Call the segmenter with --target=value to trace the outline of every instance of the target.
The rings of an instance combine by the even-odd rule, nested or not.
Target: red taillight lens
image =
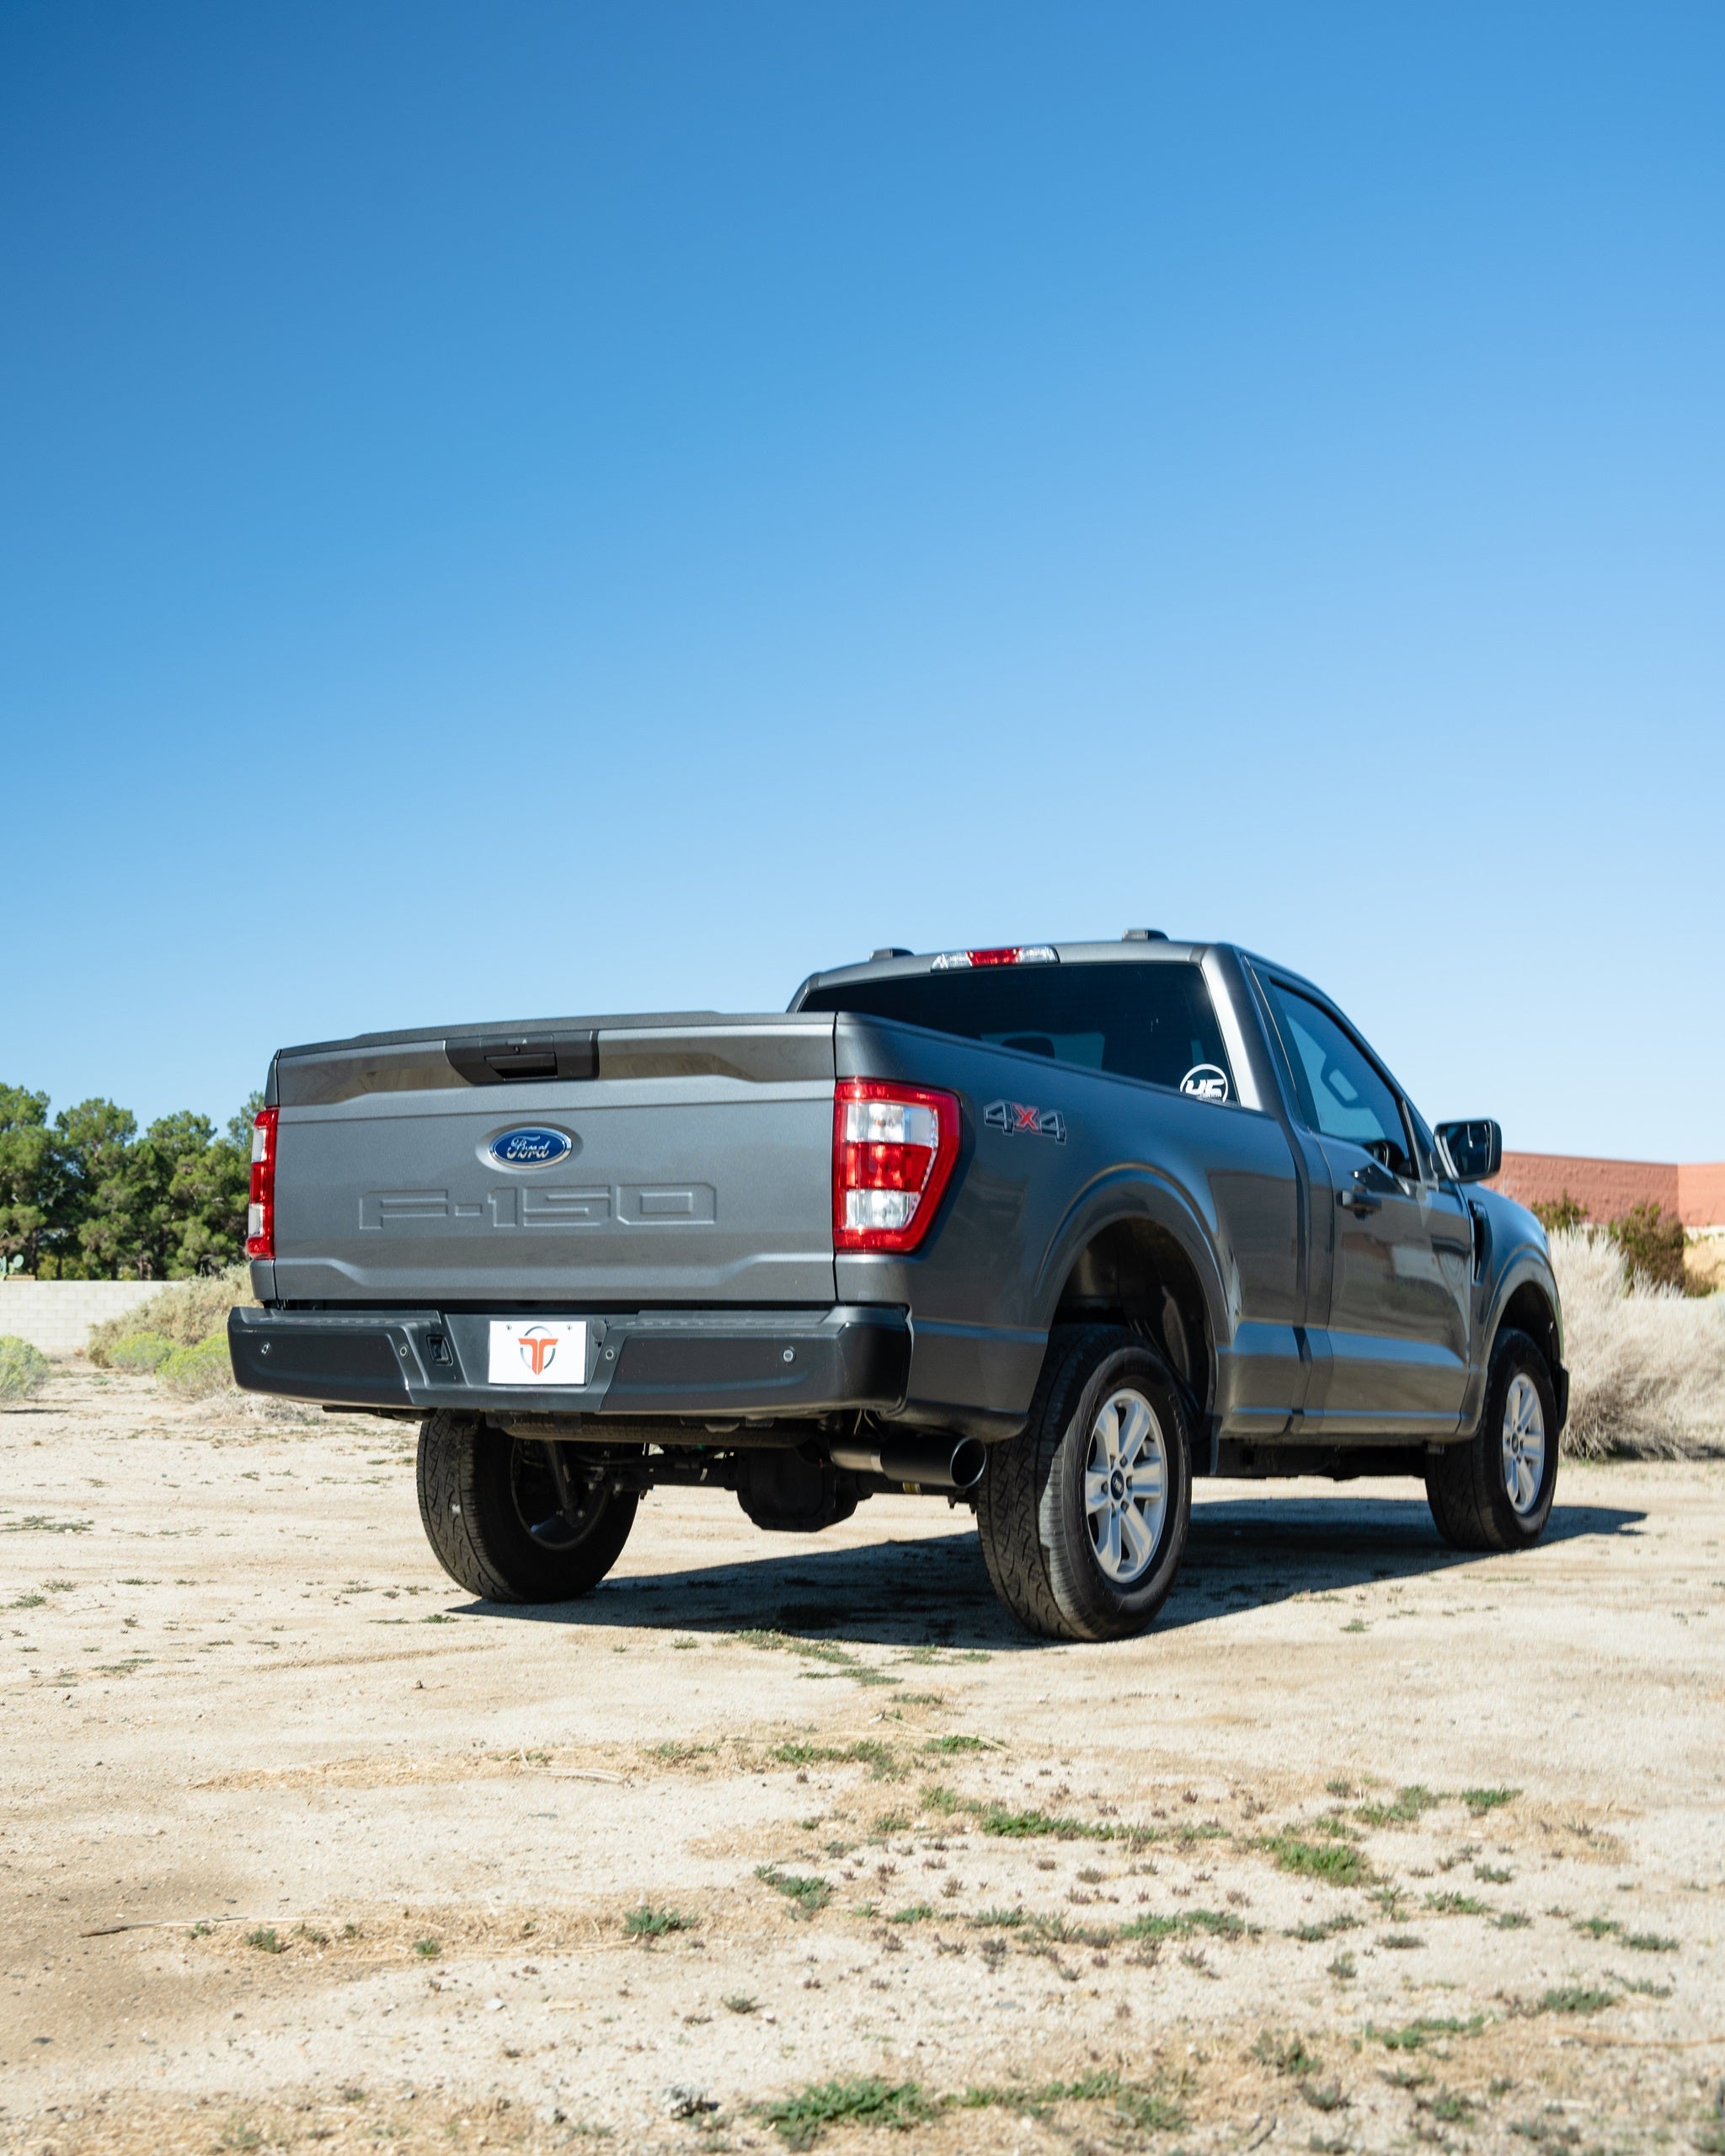
[[[960,1133],[959,1102],[950,1094],[879,1081],[842,1080],[837,1087],[835,1103],[833,1230],[836,1249],[904,1252],[914,1249],[928,1230],[957,1158]]]
[[[279,1110],[267,1107],[255,1115],[253,1131],[246,1255],[248,1259],[274,1259],[274,1197]]]

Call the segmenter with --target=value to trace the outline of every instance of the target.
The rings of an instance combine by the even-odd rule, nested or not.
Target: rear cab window
[[[1067,962],[959,970],[826,985],[809,991],[798,1008],[881,1018],[1046,1058],[1055,1063],[1130,1078],[1219,1104],[1236,1101],[1238,1091],[1209,990],[1197,964],[1183,960],[1099,963]]]

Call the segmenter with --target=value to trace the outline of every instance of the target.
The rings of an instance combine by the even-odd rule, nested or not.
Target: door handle
[[[1381,1208],[1382,1199],[1381,1195],[1367,1187],[1364,1182],[1362,1171],[1356,1170],[1354,1188],[1338,1190],[1338,1205],[1343,1209],[1351,1210],[1360,1218]]]

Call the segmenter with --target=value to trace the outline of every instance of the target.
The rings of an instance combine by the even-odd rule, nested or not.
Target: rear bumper
[[[825,1310],[656,1312],[588,1319],[593,1344],[591,1379],[583,1385],[491,1387],[486,1381],[489,1318],[526,1314],[542,1319],[563,1313],[369,1309],[304,1311],[235,1308],[227,1337],[236,1383],[243,1388],[334,1406],[393,1410],[633,1415],[660,1418],[803,1417],[854,1409],[889,1414],[905,1404],[912,1340],[907,1313],[900,1308],[850,1304]]]

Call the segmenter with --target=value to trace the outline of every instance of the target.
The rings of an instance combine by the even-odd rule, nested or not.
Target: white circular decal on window
[[[1179,1090],[1187,1095],[1206,1101],[1226,1102],[1230,1095],[1230,1083],[1227,1074],[1217,1066],[1203,1062],[1188,1072],[1180,1082]]]

